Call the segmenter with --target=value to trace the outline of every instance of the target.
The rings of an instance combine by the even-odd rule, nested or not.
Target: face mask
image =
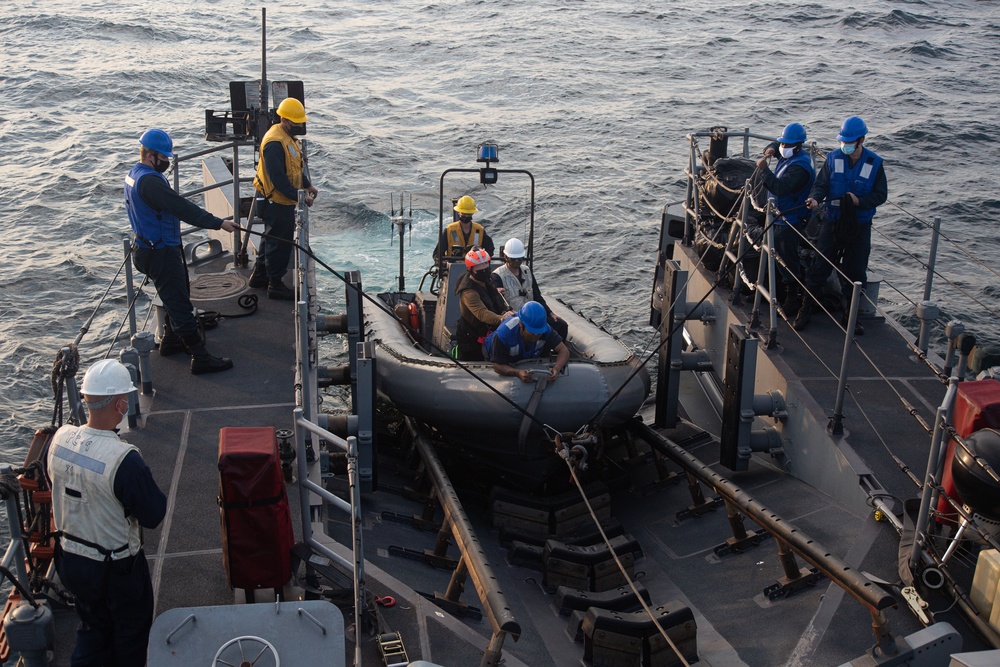
[[[153,168],[159,173],[163,173],[167,171],[170,167],[170,160],[160,160],[158,156],[154,158],[153,164]]]
[[[780,153],[783,158],[790,158],[794,154],[795,148],[791,147],[781,146],[779,149]]]
[[[852,155],[856,147],[856,143],[841,143],[841,151],[846,155]]]
[[[304,124],[292,124],[288,133],[292,136],[300,136],[306,134],[306,129]]]

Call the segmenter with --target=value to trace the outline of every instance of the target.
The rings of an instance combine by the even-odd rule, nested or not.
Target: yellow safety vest
[[[448,240],[447,257],[462,256],[474,246],[481,246],[485,235],[483,226],[476,222],[472,222],[469,238],[466,238],[462,232],[460,221],[455,221],[446,226],[445,231]]]
[[[303,189],[303,159],[299,142],[284,131],[279,123],[272,126],[263,137],[260,147],[261,157],[258,164],[254,184],[256,190],[269,200],[277,204],[288,205],[296,205],[298,201],[289,198],[276,189],[266,169],[263,155],[266,145],[274,140],[281,143],[284,149],[285,157],[285,170],[287,178],[296,190]]]

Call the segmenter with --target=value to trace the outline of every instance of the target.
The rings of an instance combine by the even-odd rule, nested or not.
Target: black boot
[[[293,290],[285,285],[279,280],[275,281],[273,280],[269,283],[267,294],[270,299],[283,300],[293,300],[295,295]]]
[[[164,330],[159,345],[159,354],[162,356],[169,356],[185,350],[184,340],[173,330],[168,316],[164,322]]]
[[[231,359],[222,357],[223,358],[213,356],[206,350],[205,345],[198,333],[193,333],[184,337],[185,348],[191,356],[191,362],[190,369],[191,373],[196,375],[217,372],[227,370],[233,367],[233,363]]]
[[[864,335],[864,328],[859,319],[855,322],[854,335],[856,336],[860,336]],[[841,326],[846,330],[848,326],[849,322],[849,310],[845,310],[842,316],[841,322]]]
[[[811,318],[816,307],[815,303],[811,296],[805,295],[795,318],[792,324],[793,329],[797,331],[802,331],[809,325]]]
[[[268,286],[268,276],[267,278],[265,263],[262,259],[258,258],[249,279],[249,287],[256,289],[264,288]]]
[[[781,307],[787,318],[794,318],[799,311],[802,303],[800,288],[797,284],[789,284],[785,286],[785,297],[781,304]]]

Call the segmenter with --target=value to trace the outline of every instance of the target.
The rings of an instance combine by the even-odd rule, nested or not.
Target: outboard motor
[[[956,489],[966,506],[970,508],[978,523],[992,533],[996,532],[995,527],[1000,521],[1000,484],[980,465],[979,461],[986,462],[995,472],[1000,472],[1000,432],[993,429],[982,429],[965,438],[965,442],[971,452],[960,446],[955,447],[952,463],[952,475]]]
[[[26,667],[47,667],[48,663],[47,651],[52,648],[54,641],[54,620],[52,611],[46,604],[26,600],[10,611],[4,621],[4,629],[12,654],[20,654]]]

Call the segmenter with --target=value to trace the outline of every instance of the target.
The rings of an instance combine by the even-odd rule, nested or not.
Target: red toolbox
[[[220,472],[220,486],[219,499],[224,563],[229,584],[233,588],[254,589],[283,587],[291,578],[291,554],[294,538],[286,490],[281,468],[274,427],[227,427],[220,429],[218,468]]]

